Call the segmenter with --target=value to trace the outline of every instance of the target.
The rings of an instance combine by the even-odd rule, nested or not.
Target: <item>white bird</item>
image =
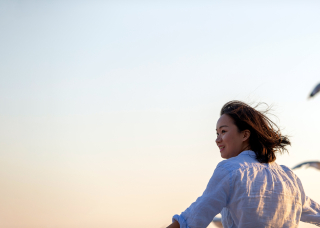
[[[214,217],[212,221],[212,222],[216,227],[223,228],[222,221],[221,222],[221,217]]]
[[[320,170],[320,162],[318,161],[311,161],[307,162],[304,162],[300,164],[299,164],[292,168],[293,169],[299,168],[303,166],[307,167],[305,168],[311,167],[315,168],[319,170]]]
[[[310,98],[316,95],[320,90],[320,82],[313,90],[310,95],[309,98]]]

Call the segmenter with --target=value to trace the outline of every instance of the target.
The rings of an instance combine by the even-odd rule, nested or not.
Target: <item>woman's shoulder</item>
[[[241,160],[237,159],[237,157],[232,157],[234,158],[231,158],[224,160],[219,163],[218,162],[217,168],[221,169],[225,169],[231,172],[232,171],[233,171],[242,167],[242,163]]]
[[[288,167],[284,165],[280,165],[280,166],[284,172],[288,175],[293,176],[291,177],[297,178],[296,174],[289,168]]]
[[[254,164],[260,163],[255,159],[255,155],[253,151],[245,151],[238,155],[238,156],[227,159],[220,162],[217,166],[217,168],[220,167],[226,169],[230,171],[233,171],[238,169],[251,167]]]
[[[286,172],[292,172],[292,170],[286,166],[284,165],[278,165]]]

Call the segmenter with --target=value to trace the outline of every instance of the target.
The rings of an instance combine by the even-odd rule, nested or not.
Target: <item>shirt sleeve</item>
[[[179,222],[181,228],[205,228],[209,225],[212,220],[227,204],[228,198],[230,193],[231,185],[231,173],[224,168],[218,165],[211,178],[203,194],[183,212],[179,215],[174,215],[172,220],[175,221],[175,220]]]
[[[320,205],[307,196],[306,196],[301,182],[299,178],[298,179],[298,183],[300,188],[302,204],[302,212],[300,220],[303,222],[309,223],[313,224],[317,226],[320,226]]]

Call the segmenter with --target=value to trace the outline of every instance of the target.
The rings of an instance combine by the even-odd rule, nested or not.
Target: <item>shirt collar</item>
[[[249,156],[255,155],[255,152],[251,150],[246,150],[244,151],[243,151],[237,156],[242,155],[251,155]]]

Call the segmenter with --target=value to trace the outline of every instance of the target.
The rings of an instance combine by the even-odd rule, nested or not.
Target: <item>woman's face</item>
[[[247,132],[248,131],[239,132],[239,131],[233,120],[229,115],[223,114],[219,119],[216,126],[217,136],[216,142],[221,154],[221,157],[227,159],[237,156],[240,153],[245,150],[246,147],[248,147],[248,142],[247,142],[250,135],[250,132],[248,137]]]

